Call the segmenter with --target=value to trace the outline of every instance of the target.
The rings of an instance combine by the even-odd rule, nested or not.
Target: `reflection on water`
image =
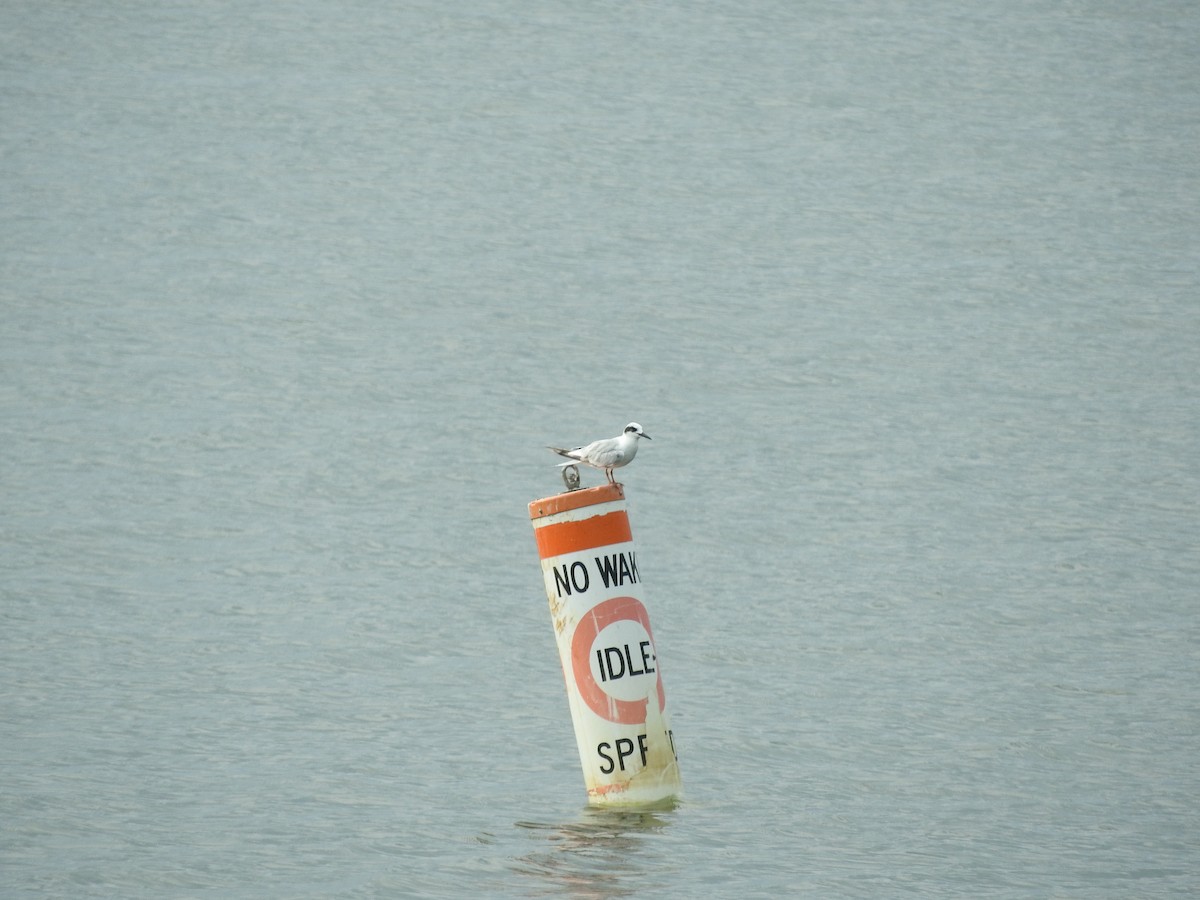
[[[537,844],[534,849],[512,860],[512,870],[527,877],[531,895],[560,894],[565,889],[580,897],[607,897],[624,896],[643,891],[675,870],[662,856],[663,842],[647,843],[646,838],[662,834],[674,823],[675,803],[649,809],[623,810],[584,808],[578,819],[565,823],[516,822],[516,827],[528,831]]]

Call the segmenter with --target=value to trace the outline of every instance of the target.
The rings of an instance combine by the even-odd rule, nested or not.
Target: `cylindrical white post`
[[[619,483],[572,491],[529,503],[589,800],[592,805],[641,805],[661,802],[681,795],[681,782],[673,735],[667,716],[661,666],[645,606],[623,489]]]

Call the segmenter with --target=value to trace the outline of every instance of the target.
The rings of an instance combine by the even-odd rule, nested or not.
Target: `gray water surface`
[[[101,5],[7,2],[0,23],[0,895],[122,898],[476,896],[1150,897],[1198,892],[1200,366],[1200,8],[1193,3],[701,2],[156,3],[116,0]],[[588,811],[526,504],[561,489],[547,446],[613,435],[634,419],[654,437],[622,472],[687,792],[674,810]]]

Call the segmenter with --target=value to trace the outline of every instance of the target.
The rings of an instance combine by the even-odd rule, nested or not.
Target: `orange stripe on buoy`
[[[578,521],[563,522],[536,528],[535,532],[540,558],[546,559],[612,544],[632,541],[632,536],[627,512],[619,510],[614,512]]]
[[[623,500],[625,495],[621,484],[613,483],[586,489],[581,489],[534,501],[529,504],[530,516],[532,520],[609,501]]]

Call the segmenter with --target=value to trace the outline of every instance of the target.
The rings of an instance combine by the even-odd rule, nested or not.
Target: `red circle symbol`
[[[624,596],[609,599],[598,604],[585,615],[576,628],[572,640],[572,665],[575,683],[583,700],[594,713],[607,720],[621,724],[643,724],[646,720],[647,698],[636,700],[622,700],[611,696],[595,681],[591,666],[591,647],[599,633],[610,624],[627,620],[639,623],[653,643],[653,637],[647,612],[641,602],[634,597]],[[665,695],[660,668],[657,677],[657,696],[660,710],[665,707]]]

